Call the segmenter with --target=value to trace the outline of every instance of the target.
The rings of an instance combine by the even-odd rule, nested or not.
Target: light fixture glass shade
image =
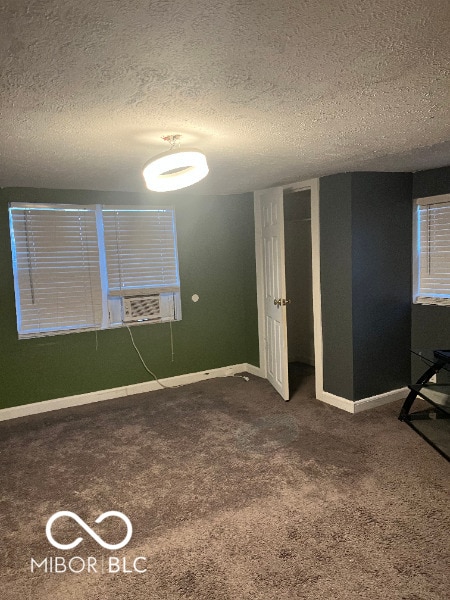
[[[171,191],[187,187],[201,180],[208,174],[209,170],[205,155],[198,150],[191,148],[192,149],[172,150],[163,153],[156,156],[144,166],[143,175],[148,189],[154,191],[160,192]]]

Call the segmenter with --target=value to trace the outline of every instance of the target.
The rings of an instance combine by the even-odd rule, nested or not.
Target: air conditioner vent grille
[[[158,319],[161,317],[160,302],[160,295],[152,295],[150,296],[126,297],[123,299],[124,317],[124,322],[132,322],[145,320]]]

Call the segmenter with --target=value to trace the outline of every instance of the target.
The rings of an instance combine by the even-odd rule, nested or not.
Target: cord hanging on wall
[[[180,134],[164,136],[162,139],[170,144],[170,150],[153,157],[144,167],[143,174],[147,188],[152,191],[162,192],[175,190],[190,186],[204,178],[208,174],[209,170],[205,155],[195,148],[180,149]]]

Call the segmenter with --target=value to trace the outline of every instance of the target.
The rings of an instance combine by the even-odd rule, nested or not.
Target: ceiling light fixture
[[[163,136],[163,140],[170,143],[171,147],[170,150],[160,154],[151,159],[144,167],[143,174],[147,188],[152,191],[161,192],[171,191],[187,187],[196,183],[205,177],[209,171],[205,155],[197,149],[189,148],[180,150],[180,134]]]

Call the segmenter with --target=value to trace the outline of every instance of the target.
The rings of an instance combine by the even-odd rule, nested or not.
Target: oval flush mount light
[[[152,191],[161,192],[171,191],[187,187],[196,183],[205,177],[209,171],[205,155],[198,150],[193,148],[181,149],[179,148],[175,149],[175,145],[179,145],[179,140],[182,135],[170,135],[162,138],[171,144],[170,150],[156,156],[152,159],[144,166],[143,173],[147,188]]]

